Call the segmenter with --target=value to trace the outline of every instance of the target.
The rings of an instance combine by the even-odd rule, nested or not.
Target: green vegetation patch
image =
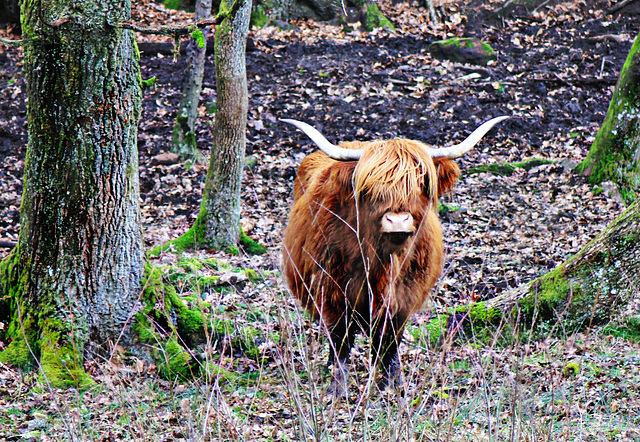
[[[65,329],[58,321],[53,319],[48,319],[44,325],[40,341],[40,362],[41,376],[45,383],[55,388],[75,388],[80,391],[84,391],[96,384],[85,371],[83,365],[83,359],[82,352],[72,344],[74,342],[66,342],[67,338],[61,335],[60,328]]]
[[[191,250],[207,247],[204,228],[200,221],[200,217],[198,217],[191,228],[181,236],[161,245],[156,246],[148,252],[148,256],[153,257],[159,256],[162,252],[169,252],[180,253]],[[265,246],[253,240],[244,233],[242,229],[239,229],[239,242],[245,252],[252,255],[264,254],[267,250]],[[238,255],[239,251],[238,247],[233,246],[224,251],[231,255]]]
[[[233,316],[234,312],[243,312],[251,309],[246,305],[237,305],[232,310],[225,307],[213,308],[211,304],[202,300],[203,293],[209,293],[227,286],[216,276],[206,276],[201,272],[213,267],[231,270],[230,275],[242,275],[245,281],[249,281],[250,277],[262,278],[257,272],[251,270],[233,269],[217,260],[182,257],[173,266],[163,267],[146,266],[145,273],[143,300],[145,307],[135,315],[132,327],[140,342],[148,345],[151,355],[156,362],[160,374],[166,379],[181,378],[190,378],[201,373],[205,364],[197,356],[202,350],[196,350],[201,344],[213,345],[220,349],[222,353],[241,351],[244,356],[256,360],[262,359],[259,345],[266,340],[261,330]],[[257,312],[252,316],[256,318],[261,314]],[[178,294],[178,287],[183,295]]]
[[[610,336],[619,337],[635,343],[640,343],[640,317],[634,316],[635,317],[626,318],[622,323],[616,324],[609,324],[602,330],[602,334]]]
[[[260,4],[252,8],[250,20],[250,26],[254,27],[262,28],[271,21],[263,5]]]
[[[366,31],[371,31],[377,28],[388,26],[390,30],[395,30],[395,27],[391,21],[384,15],[376,3],[367,3],[366,8],[365,17],[362,26]]]
[[[475,38],[463,38],[455,37],[445,40],[435,41],[429,45],[429,52],[436,58],[449,60],[457,62],[481,65],[487,65],[489,61],[497,59],[496,51],[490,45]]]
[[[503,163],[484,165],[473,167],[467,170],[466,174],[470,175],[480,173],[489,173],[504,176],[511,176],[516,169],[520,168],[528,171],[541,165],[550,164],[554,164],[553,160],[533,158],[521,162],[511,163]]]
[[[239,240],[240,244],[245,252],[251,255],[261,255],[267,253],[267,248],[263,245],[255,241],[245,234],[241,228],[240,231],[240,236]]]

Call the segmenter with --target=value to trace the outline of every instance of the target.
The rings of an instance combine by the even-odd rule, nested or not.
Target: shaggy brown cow
[[[284,236],[283,261],[285,278],[293,294],[316,319],[321,318],[329,331],[331,344],[329,364],[335,364],[332,388],[335,395],[345,394],[348,386],[348,358],[357,330],[371,335],[373,353],[383,373],[381,388],[398,377],[398,350],[406,320],[422,306],[441,273],[443,265],[442,231],[437,215],[437,198],[452,189],[461,173],[453,159],[469,151],[493,126],[508,117],[497,117],[483,124],[459,145],[440,149],[431,149],[421,142],[404,139],[366,142],[345,142],[340,147],[332,144],[310,125],[294,120],[281,120],[294,125],[306,133],[322,151],[309,154],[301,163],[294,184],[294,202]]]

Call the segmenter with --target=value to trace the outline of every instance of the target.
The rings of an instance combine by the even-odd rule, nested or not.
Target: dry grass
[[[472,338],[452,341],[431,349],[424,330],[425,314],[419,315],[404,335],[409,343],[401,348],[404,382],[400,390],[377,392],[366,338],[360,336],[352,354],[350,397],[337,400],[327,393],[330,375],[324,369],[329,346],[318,324],[309,324],[307,317],[272,279],[261,279],[227,291],[220,299],[243,300],[247,305],[221,314],[237,324],[236,331],[255,328],[260,357],[249,357],[241,351],[211,341],[193,350],[201,356],[201,374],[192,380],[165,380],[158,378],[155,366],[130,355],[122,355],[111,363],[94,361],[85,366],[97,384],[87,392],[52,390],[37,381],[37,372],[24,374],[2,365],[0,372],[0,436],[10,440],[404,440],[448,441],[639,440],[640,348],[634,343],[594,332],[561,340],[551,339],[506,347],[484,344]]]

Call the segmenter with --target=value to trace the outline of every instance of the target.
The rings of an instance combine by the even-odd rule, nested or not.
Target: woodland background
[[[209,303],[219,326],[206,346],[194,350],[194,360],[214,361],[217,369],[196,380],[159,378],[155,365],[132,356],[106,363],[90,362],[88,368],[100,388],[83,393],[34,387],[36,376],[0,366],[0,435],[6,438],[119,440],[242,439],[253,440],[314,439],[527,440],[639,440],[640,353],[635,339],[596,329],[578,336],[507,347],[460,342],[443,349],[430,347],[422,327],[435,314],[449,307],[491,297],[550,270],[582,247],[625,207],[613,185],[592,186],[571,171],[585,157],[606,112],[617,77],[638,30],[637,17],[628,11],[609,13],[613,1],[521,2],[471,1],[441,3],[442,22],[433,23],[424,5],[382,2],[379,6],[396,27],[365,31],[352,24],[353,30],[316,21],[295,21],[285,30],[271,24],[250,30],[247,53],[250,104],[247,143],[248,163],[243,182],[243,228],[248,235],[268,247],[267,254],[230,256],[221,252],[165,253],[154,259],[185,299],[196,294]],[[319,406],[327,380],[320,374],[327,346],[287,294],[278,272],[281,235],[286,222],[296,165],[313,147],[304,136],[277,120],[292,117],[313,124],[333,142],[401,136],[440,145],[459,141],[484,120],[500,115],[513,115],[459,162],[464,174],[456,190],[444,201],[450,209],[442,218],[447,251],[445,269],[431,303],[410,325],[402,354],[408,373],[407,400],[360,400],[368,365],[364,350],[355,353],[354,403]],[[156,85],[145,90],[139,138],[141,195],[146,246],[160,245],[189,229],[197,214],[207,166],[168,155],[185,60],[164,51],[167,45],[141,46],[142,79],[157,77]],[[26,140],[26,100],[20,48],[0,47],[0,240],[16,241],[19,230],[19,211]],[[475,36],[493,45],[498,60],[482,67],[435,59],[428,50],[429,42],[452,36]],[[212,54],[207,59],[197,136],[202,153],[207,156],[216,101]],[[151,25],[189,21],[190,15],[150,1],[135,2],[134,22]],[[481,172],[477,166],[519,163],[531,159],[544,160],[507,170]],[[139,43],[168,43],[166,39],[139,35]]]

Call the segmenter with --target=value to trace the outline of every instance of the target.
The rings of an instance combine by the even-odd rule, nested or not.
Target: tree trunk
[[[44,3],[23,1],[22,6],[22,26],[25,45],[24,68],[27,83],[29,140],[26,155],[19,241],[17,246],[0,265],[0,291],[4,301],[0,313],[10,315],[9,337],[13,340],[0,359],[20,365],[28,365],[34,356],[39,358],[43,376],[50,384],[82,386],[90,381],[82,366],[84,349],[104,350],[118,341],[135,310],[141,287],[144,254],[139,210],[137,128],[140,112],[140,77],[133,32],[115,28],[114,24],[131,18],[131,0],[52,0]]]
[[[0,0],[0,24],[19,24],[20,20],[20,9],[18,0]]]
[[[577,172],[589,176],[589,182],[595,184],[610,180],[617,184],[624,199],[628,203],[636,199],[640,192],[640,50],[640,34],[634,42],[620,75],[604,122],[599,131],[586,159],[576,168]]]
[[[174,126],[172,137],[172,151],[184,157],[195,157],[198,161],[200,157],[197,147],[195,129],[203,80],[207,38],[209,33],[207,28],[195,31],[187,46],[187,58],[181,102]],[[194,20],[197,21],[211,18],[211,6],[212,0],[198,0],[195,7]]]
[[[248,95],[245,59],[245,48],[251,10],[251,0],[235,0],[241,3],[234,4],[232,10],[224,1],[220,11],[228,10],[229,14],[216,29],[215,38],[215,58],[217,109],[215,116],[214,137],[209,166],[199,214],[192,228],[182,237],[172,243],[179,248],[187,248],[194,244],[218,250],[236,250],[239,237],[241,179],[243,170],[246,142],[245,136],[248,106]]]

